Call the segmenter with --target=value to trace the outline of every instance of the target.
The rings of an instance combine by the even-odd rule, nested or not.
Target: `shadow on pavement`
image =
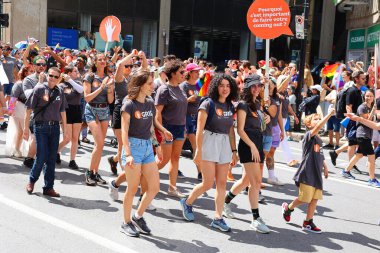
[[[118,208],[112,207],[110,203],[106,201],[102,200],[90,200],[86,199],[76,198],[65,196],[60,196],[62,197],[58,199],[52,198],[48,198],[49,202],[53,204],[60,205],[66,207],[84,210],[93,210],[97,209],[101,210],[105,212],[118,212],[119,210]]]
[[[209,246],[207,245],[203,242],[199,240],[192,240],[192,242],[187,242],[180,240],[170,239],[152,235],[153,236],[144,236],[144,240],[145,240],[152,243],[157,247],[164,250],[176,252],[187,253],[203,252],[212,253],[220,252],[219,248]]]

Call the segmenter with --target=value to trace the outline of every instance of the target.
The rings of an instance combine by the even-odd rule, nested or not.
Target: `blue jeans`
[[[36,159],[30,172],[30,182],[34,183],[38,180],[41,173],[42,169],[44,169],[44,190],[52,189],[54,185],[55,173],[55,165],[58,148],[59,144],[60,128],[59,124],[54,125],[34,124],[34,130],[36,141],[36,149],[37,147]]]
[[[380,157],[380,145],[378,145],[374,151],[375,155],[375,159],[378,159],[376,158]],[[378,131],[376,130],[375,130],[373,131]]]
[[[134,160],[135,165],[136,164],[142,164],[142,165],[151,163],[155,162],[155,158],[153,150],[153,148],[151,140],[147,140],[131,137],[128,138],[129,142],[131,154]],[[124,167],[126,164],[126,156],[124,148],[123,148],[121,156],[121,163]]]

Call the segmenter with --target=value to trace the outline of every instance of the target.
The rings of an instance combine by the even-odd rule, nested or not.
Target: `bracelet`
[[[233,149],[232,152],[237,152],[237,149]]]

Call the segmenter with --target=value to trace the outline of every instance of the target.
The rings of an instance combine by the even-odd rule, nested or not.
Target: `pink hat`
[[[194,71],[202,69],[202,68],[198,66],[198,65],[194,63],[191,63],[186,66],[186,71]]]

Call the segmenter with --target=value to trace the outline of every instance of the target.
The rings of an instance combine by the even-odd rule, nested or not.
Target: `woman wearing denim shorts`
[[[229,165],[234,166],[238,159],[237,154],[234,128],[233,123],[234,108],[232,103],[237,97],[237,93],[238,89],[235,81],[228,74],[221,74],[214,77],[211,82],[208,93],[209,97],[200,104],[198,112],[198,118],[196,138],[196,144],[197,146],[194,158],[194,163],[201,168],[202,176],[202,183],[196,185],[187,198],[181,198],[180,203],[182,208],[183,216],[187,221],[194,221],[194,216],[192,206],[193,202],[216,183],[215,208],[215,214],[211,226],[225,232],[229,232],[231,229],[225,222],[222,216],[227,179],[227,175],[229,170]]]
[[[85,117],[94,139],[95,145],[91,156],[91,160],[89,170],[86,171],[85,176],[85,181],[87,185],[94,186],[98,183],[102,184],[106,184],[106,180],[102,179],[98,172],[106,135],[110,118],[110,113],[108,104],[113,102],[114,98],[114,81],[112,77],[107,76],[107,66],[106,56],[103,54],[97,54],[95,58],[91,73],[87,74],[83,80],[84,92],[84,98],[87,103],[85,109]]]
[[[121,231],[129,236],[135,237],[139,236],[139,233],[150,234],[150,230],[142,216],[144,212],[159,190],[160,185],[158,168],[155,159],[151,140],[153,123],[156,128],[162,132],[167,140],[172,140],[173,136],[155,119],[156,110],[153,101],[150,96],[154,88],[153,83],[153,79],[148,71],[138,71],[132,78],[128,86],[128,95],[124,100],[121,110],[122,124],[121,128],[123,143],[123,148],[121,158],[121,163],[125,170],[126,177],[128,186],[124,198],[123,206],[124,210],[124,222],[121,227]],[[141,180],[142,175],[147,182],[147,188],[137,209],[133,216],[131,213],[133,200]],[[162,160],[162,153],[159,144],[155,140],[155,144],[158,160]]]
[[[157,112],[156,116],[158,121],[162,122],[163,126],[173,134],[173,141],[163,141],[162,144],[163,160],[158,164],[158,168],[161,169],[170,161],[169,166],[169,184],[168,195],[175,197],[182,198],[186,196],[178,190],[176,186],[179,166],[179,159],[185,138],[185,130],[187,107],[187,98],[183,93],[179,86],[184,81],[185,73],[182,62],[178,60],[174,60],[166,63],[164,71],[166,74],[169,80],[167,85],[161,85],[158,89],[155,98],[155,104]]]

